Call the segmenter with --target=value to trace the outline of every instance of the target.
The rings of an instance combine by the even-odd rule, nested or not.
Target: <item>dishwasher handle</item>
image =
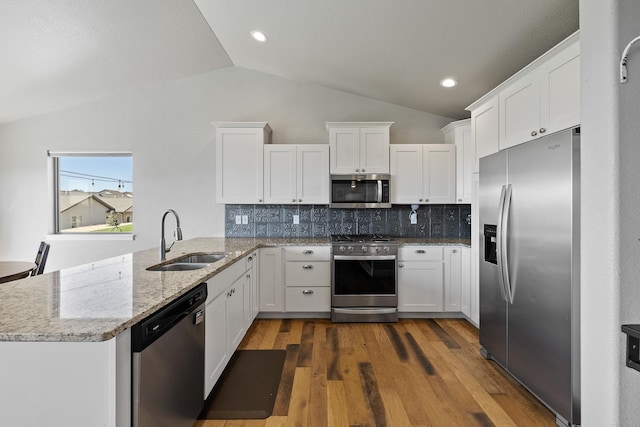
[[[192,313],[197,310],[194,316],[194,324],[201,323],[204,317],[204,311],[198,308],[205,303],[207,296],[207,287],[206,283],[202,283],[195,288],[149,316],[132,327],[132,352],[140,352],[150,345],[180,321]]]

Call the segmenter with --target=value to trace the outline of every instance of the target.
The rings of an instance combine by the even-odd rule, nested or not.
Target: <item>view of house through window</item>
[[[132,159],[131,154],[91,154],[85,155],[52,155],[56,173],[57,211],[57,231],[64,233],[74,232],[87,233],[133,233],[133,214]]]

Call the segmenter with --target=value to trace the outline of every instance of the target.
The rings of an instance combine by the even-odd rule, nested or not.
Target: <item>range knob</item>
[[[339,249],[340,252],[344,252],[345,251],[345,247],[344,246],[340,246]]]
[[[362,246],[361,249],[363,253],[366,253],[367,252],[367,248],[366,246]]]
[[[353,246],[348,246],[347,249],[347,251],[352,252],[354,250]]]
[[[386,247],[386,245],[383,249],[384,251],[388,253],[389,251],[389,247]]]

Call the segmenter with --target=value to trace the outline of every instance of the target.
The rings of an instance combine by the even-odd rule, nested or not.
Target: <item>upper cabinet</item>
[[[579,33],[576,32],[499,86],[467,108],[471,113],[472,137],[476,145],[476,159],[480,158],[498,151],[548,134],[579,125],[580,121],[580,48]],[[474,172],[478,171],[477,161]]]
[[[445,144],[453,144],[456,148],[456,201],[459,203],[466,203],[468,204],[472,202],[472,175],[474,171],[476,159],[475,148],[475,144],[472,137],[471,126],[471,119],[453,122],[441,129],[444,134]]]
[[[329,204],[329,146],[325,144],[272,144],[264,146],[264,196],[265,203],[278,204]]]
[[[263,184],[264,145],[271,143],[271,129],[266,122],[229,122],[225,123],[213,123],[216,127],[216,202],[228,204],[253,204],[264,203]]]
[[[567,46],[555,52],[538,67],[523,75],[501,91],[499,95],[500,109],[500,149],[507,148],[560,130],[579,125],[580,121],[580,78],[579,41],[575,40]]]
[[[395,144],[390,147],[391,198],[392,204],[438,204],[455,203],[456,197],[456,146],[448,144]]]
[[[393,122],[327,122],[326,127],[329,134],[330,158],[330,174],[377,173],[389,173],[389,158],[390,128]]]

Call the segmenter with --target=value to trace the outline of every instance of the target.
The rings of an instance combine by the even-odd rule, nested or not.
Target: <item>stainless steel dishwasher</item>
[[[204,310],[208,287],[203,283],[171,303],[132,327],[132,427],[192,427],[203,407],[205,322],[204,321]]]

